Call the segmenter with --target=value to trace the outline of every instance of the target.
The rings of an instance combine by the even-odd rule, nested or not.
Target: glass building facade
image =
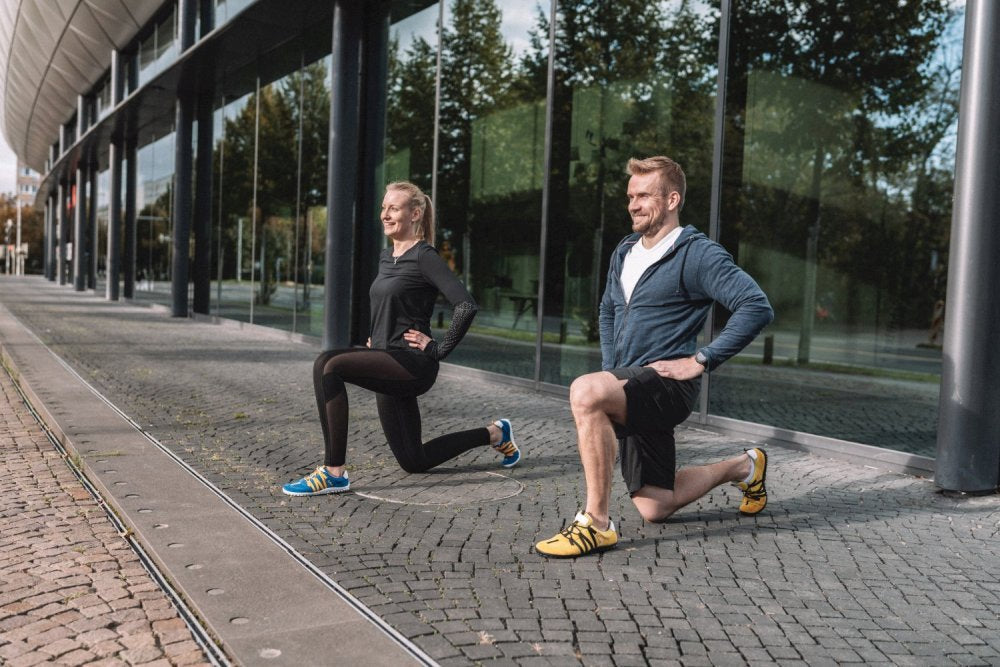
[[[931,456],[934,452],[962,40],[963,10],[954,3],[893,3],[877,16],[861,5],[829,14],[818,3],[736,2],[728,16],[721,143],[713,130],[719,95],[720,6],[710,2],[614,3],[558,2],[551,31],[551,14],[518,2],[451,1],[429,6],[392,24],[386,150],[386,174],[434,187],[444,233],[440,244],[483,308],[469,337],[453,356],[457,363],[561,386],[600,366],[596,320],[610,253],[629,230],[623,167],[629,157],[667,154],[685,166],[689,188],[681,221],[715,237],[762,286],[775,307],[776,320],[752,346],[713,374],[705,387],[707,414]],[[707,338],[724,326],[727,313],[717,309]],[[435,80],[440,79],[439,111],[433,112]],[[545,97],[552,49],[551,97]]]
[[[869,3],[687,0],[528,3],[517,0],[391,1],[380,53],[364,55],[362,83],[379,87],[379,118],[362,117],[364,133],[377,132],[377,160],[357,165],[376,187],[359,195],[370,216],[356,223],[376,231],[375,204],[385,183],[406,178],[432,193],[437,208],[439,251],[481,305],[475,324],[448,362],[560,392],[577,376],[600,368],[597,315],[611,251],[631,229],[625,205],[627,158],[666,154],[681,162],[688,176],[688,193],[681,220],[718,240],[763,287],[776,311],[775,321],[749,348],[707,378],[696,421],[764,425],[784,432],[868,445],[932,457],[936,439],[965,3],[941,0],[884,3],[876,12]],[[195,164],[211,166],[209,224],[192,245],[208,246],[209,314],[313,336],[323,336],[328,260],[331,110],[338,68],[328,26],[293,34],[266,58],[217,67],[209,112],[193,122],[211,124],[211,145],[192,140]],[[170,304],[172,298],[177,140],[175,107],[169,105],[120,152],[136,169],[133,298]],[[184,21],[175,3],[165,3],[122,56],[116,73],[124,96],[137,95],[178,70]],[[198,3],[196,43],[277,3],[204,0]],[[112,179],[107,154],[99,151],[98,290],[104,289]],[[118,82],[107,74],[94,81],[97,125],[122,101],[110,92]],[[364,271],[359,269],[352,296],[353,344],[364,341]],[[703,334],[705,343],[723,327],[728,314],[718,306]],[[355,262],[369,267],[375,259],[356,232]],[[77,139],[73,120],[55,140],[64,153]],[[451,314],[443,306],[434,324],[446,329]],[[211,160],[196,155],[210,145]]]

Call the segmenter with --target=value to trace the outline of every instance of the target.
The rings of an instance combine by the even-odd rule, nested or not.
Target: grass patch
[[[917,382],[936,383],[940,382],[939,374],[875,367],[868,367],[830,362],[812,362],[801,364],[791,358],[781,359],[775,358],[771,366],[777,368],[789,368],[806,371],[826,372],[845,375],[889,379]],[[744,366],[764,366],[759,359],[744,357],[733,357],[725,363],[730,364],[738,364]]]

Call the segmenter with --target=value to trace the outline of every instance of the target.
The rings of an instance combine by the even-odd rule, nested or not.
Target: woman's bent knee
[[[424,462],[411,460],[397,459],[400,466],[403,471],[409,474],[417,474],[426,472],[432,467],[427,465]]]
[[[322,374],[327,363],[331,356],[330,352],[323,352],[319,355],[318,355],[314,362],[314,373]]]

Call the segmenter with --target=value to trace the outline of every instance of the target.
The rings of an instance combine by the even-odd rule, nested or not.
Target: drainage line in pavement
[[[131,531],[104,499],[76,462],[35,409],[5,363],[4,370],[11,379],[17,393],[48,439],[53,445],[74,475],[104,511],[120,536],[125,540],[136,554],[142,566],[154,581],[166,594],[191,632],[195,641],[204,652],[212,664],[218,667],[228,667],[231,663],[194,613],[188,606],[135,538]]]
[[[11,316],[41,345],[45,348],[62,367],[84,385],[100,400],[120,416],[149,441],[194,477],[232,509],[242,516],[287,553],[303,567],[309,571],[360,615],[374,625],[419,663],[429,666],[437,667],[437,663],[411,641],[390,625],[300,553],[266,525],[229,497],[225,493],[152,435],[93,386],[37,336],[32,330],[20,323],[19,319],[11,313]]]

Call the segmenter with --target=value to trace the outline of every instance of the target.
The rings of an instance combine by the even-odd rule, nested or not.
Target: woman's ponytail
[[[421,225],[424,238],[426,242],[433,246],[435,239],[435,213],[433,203],[428,195],[422,194],[425,202],[424,211],[422,218]]]

